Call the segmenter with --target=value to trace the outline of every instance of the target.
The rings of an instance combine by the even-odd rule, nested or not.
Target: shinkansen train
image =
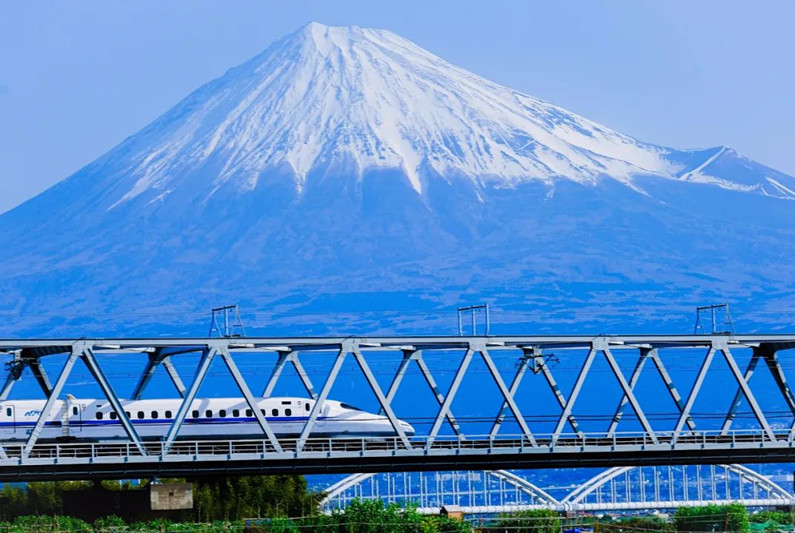
[[[39,437],[40,440],[88,440],[97,441],[128,438],[116,414],[107,400],[69,398],[65,400],[57,400]],[[180,439],[215,439],[241,437],[260,438],[263,433],[250,407],[243,398],[194,399],[179,432]],[[370,413],[338,401],[326,400],[311,433],[311,437],[338,437],[353,436],[376,437],[395,436],[396,432],[386,416]],[[159,439],[167,433],[181,404],[182,399],[151,399],[147,400],[121,400],[122,407],[142,439]],[[311,399],[292,397],[256,398],[256,404],[277,436],[295,436],[300,434],[315,402]],[[0,402],[0,441],[26,440],[42,412],[45,400],[8,400]],[[406,435],[414,435],[414,427],[403,421],[398,421]]]

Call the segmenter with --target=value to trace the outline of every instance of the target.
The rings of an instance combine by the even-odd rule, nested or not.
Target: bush
[[[14,520],[13,525],[23,531],[38,532],[79,532],[92,533],[93,529],[91,525],[82,520],[66,516],[40,516],[19,516]]]
[[[552,533],[559,533],[561,524],[561,518],[557,512],[549,510],[528,510],[500,516],[495,524],[497,528],[506,528],[513,532]]]
[[[109,533],[122,532],[127,530],[127,526],[124,520],[119,517],[114,515],[109,516],[97,519],[94,523],[94,530],[104,533]]]
[[[710,532],[714,531],[746,533],[750,531],[750,524],[747,509],[743,506],[737,503],[723,506],[713,505],[689,508],[685,507],[678,509],[674,517],[674,524],[677,531],[684,532]]]
[[[752,514],[748,517],[752,523],[765,523],[771,521],[782,525],[795,524],[793,513],[782,511],[774,511],[767,510]]]

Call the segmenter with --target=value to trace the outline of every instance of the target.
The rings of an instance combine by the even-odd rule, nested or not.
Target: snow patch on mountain
[[[466,177],[478,185],[514,186],[532,179],[550,183],[561,178],[589,184],[608,177],[629,185],[637,174],[673,177],[684,168],[669,157],[671,150],[644,143],[538,99],[494,83],[452,65],[392,32],[354,27],[330,27],[312,23],[278,41],[261,54],[194,92],[123,147],[135,163],[124,171],[125,188],[110,209],[152,190],[154,197],[176,187],[187,169],[197,174],[206,168],[215,173],[210,195],[230,185],[242,193],[256,188],[262,174],[272,169],[289,168],[297,191],[302,192],[308,175],[319,169],[340,168],[360,176],[374,169],[399,169],[417,193],[422,194],[429,170],[438,175]]]

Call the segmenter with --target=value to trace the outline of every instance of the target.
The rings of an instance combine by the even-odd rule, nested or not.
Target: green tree
[[[685,507],[678,509],[674,517],[674,524],[677,531],[684,532],[712,532],[717,531],[746,533],[750,531],[750,524],[747,509],[739,503],[719,506],[711,505],[689,508]]]
[[[513,532],[552,533],[559,533],[560,529],[561,519],[557,512],[549,510],[527,510],[500,516],[496,523],[496,528],[506,528]]]

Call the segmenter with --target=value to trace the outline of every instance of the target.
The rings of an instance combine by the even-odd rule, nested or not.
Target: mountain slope
[[[507,323],[568,323],[579,313],[581,325],[671,322],[674,311],[711,298],[760,301],[776,299],[775,310],[791,306],[789,258],[794,251],[790,222],[795,206],[795,179],[743,157],[727,147],[680,151],[645,143],[547,103],[493,83],[454,66],[388,31],[308,25],[275,43],[263,53],[195,91],[147,127],[51,189],[0,217],[0,311],[13,318],[5,334],[62,332],[77,325],[97,332],[172,331],[203,321],[206,308],[237,299],[262,312],[263,321],[308,332],[342,329],[432,328],[447,323],[438,313],[465,300],[492,299]]]

